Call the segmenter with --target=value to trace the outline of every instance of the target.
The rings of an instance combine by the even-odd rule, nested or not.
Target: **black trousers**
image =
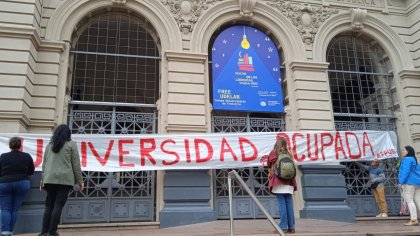
[[[72,186],[55,184],[45,184],[44,189],[46,190],[47,194],[45,205],[45,210],[43,218],[42,231],[41,233],[47,233],[51,235],[55,235],[57,231],[57,228],[61,218],[62,210],[67,200],[69,192],[72,188]]]

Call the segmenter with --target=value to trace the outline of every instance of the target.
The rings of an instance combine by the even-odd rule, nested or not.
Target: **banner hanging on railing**
[[[394,132],[378,131],[318,131],[315,132],[250,133],[185,134],[181,135],[170,134],[162,135],[72,135],[72,139],[77,143],[81,162],[82,169],[86,171],[103,171],[108,172],[148,170],[183,169],[214,169],[251,167],[263,165],[275,142],[278,137],[285,137],[288,141],[297,164],[316,163],[335,163],[360,160],[383,159],[397,157],[397,149],[393,141]],[[9,137],[18,136],[23,140],[22,151],[27,152],[33,157],[37,171],[41,168],[44,150],[50,139],[50,135],[40,134],[3,134],[0,138],[0,150],[7,153]]]

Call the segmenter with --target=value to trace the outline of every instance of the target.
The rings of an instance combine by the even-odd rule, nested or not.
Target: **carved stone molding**
[[[126,4],[126,1],[128,0],[112,0],[112,3],[115,4]]]
[[[312,6],[306,3],[291,3],[290,1],[280,0],[266,0],[267,4],[279,10],[280,12],[291,20],[293,25],[296,27],[301,36],[304,43],[310,45],[314,42],[314,39],[317,32],[322,23],[333,15],[339,12],[337,9],[330,8],[326,6]]]
[[[240,15],[243,16],[248,17],[252,17],[253,13],[257,0],[239,0],[240,11]]]
[[[367,10],[365,9],[361,10],[363,9],[356,8],[358,9],[351,9],[351,25],[353,29],[360,30],[364,27],[363,26],[367,13]]]
[[[209,8],[209,7],[215,3],[224,0],[161,0],[162,4],[168,7],[173,15],[178,24],[181,31],[186,34],[192,31],[195,24],[203,12]]]

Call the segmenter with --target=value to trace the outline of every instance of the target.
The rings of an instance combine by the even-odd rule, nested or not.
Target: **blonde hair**
[[[273,149],[274,149],[274,150],[276,154],[276,155],[280,155],[278,154],[288,152],[287,140],[283,137],[279,137],[276,141],[276,142]]]

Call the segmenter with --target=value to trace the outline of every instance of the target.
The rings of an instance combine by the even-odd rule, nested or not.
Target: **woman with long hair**
[[[281,137],[277,139],[277,140],[273,148],[268,157],[269,177],[268,188],[271,193],[275,194],[279,204],[280,222],[279,226],[284,232],[291,233],[295,233],[295,224],[293,204],[293,200],[292,196],[293,192],[297,190],[297,186],[295,178],[288,180],[281,179],[274,174],[275,171],[274,168],[278,160],[277,160],[280,154],[288,154],[293,160],[293,156],[291,152],[288,147],[286,138]]]
[[[417,159],[413,147],[409,146],[405,146],[402,150],[402,155],[403,157],[400,164],[398,177],[400,186],[402,187],[403,192],[403,196],[408,206],[410,214],[410,222],[403,224],[407,226],[412,226],[419,225],[417,218],[417,210],[420,209],[420,172],[417,166]]]
[[[67,125],[62,124],[56,127],[50,142],[46,147],[42,167],[42,173],[40,189],[46,191],[47,195],[45,203],[45,210],[43,218],[42,230],[39,236],[58,236],[57,229],[61,216],[62,210],[67,200],[69,192],[75,184],[79,185],[81,191],[84,187],[78,151],[76,143],[71,140],[71,131]]]
[[[21,139],[18,137],[12,137],[9,141],[9,147],[11,151],[0,155],[0,198],[1,220],[1,236],[12,235],[17,219],[19,210],[24,199],[30,189],[30,183],[29,176],[34,173],[34,165],[32,157],[27,153],[20,151],[21,147]]]

